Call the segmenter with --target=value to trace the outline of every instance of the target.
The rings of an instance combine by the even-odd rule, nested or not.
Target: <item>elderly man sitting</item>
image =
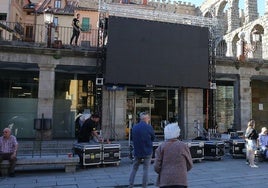
[[[0,137],[0,164],[1,164],[3,160],[9,160],[10,164],[9,175],[10,177],[14,177],[15,175],[15,167],[17,159],[16,156],[17,154],[18,144],[17,140],[15,136],[11,135],[11,131],[9,128],[5,128],[3,131],[3,136]]]

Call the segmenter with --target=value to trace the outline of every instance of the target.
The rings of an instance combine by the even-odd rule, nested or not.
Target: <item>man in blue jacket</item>
[[[132,127],[132,138],[134,149],[134,161],[131,173],[130,172],[129,184],[129,188],[131,188],[134,186],[134,182],[136,174],[140,164],[143,163],[143,171],[142,188],[146,188],[148,183],[148,171],[153,151],[153,142],[155,138],[155,134],[153,129],[151,125],[149,123],[150,119],[150,115],[146,112],[142,112],[141,114],[140,112],[140,122]]]

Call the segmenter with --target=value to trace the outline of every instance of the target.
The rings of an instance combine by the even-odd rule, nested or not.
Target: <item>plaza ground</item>
[[[127,188],[129,175],[132,165],[131,159],[123,157],[120,162],[119,166],[112,165],[100,166],[88,166],[85,168],[78,168],[75,173],[65,173],[63,169],[37,170],[30,170],[17,171],[16,177],[12,178],[8,177],[1,177],[0,180],[1,188]],[[264,188],[268,187],[268,162],[259,163],[259,168],[251,168],[245,164],[245,159],[234,159],[227,153],[222,160],[203,160],[200,162],[195,162],[193,168],[188,175],[189,188],[229,188],[233,187],[240,188],[249,188],[253,187],[260,188]],[[149,188],[155,187],[154,185],[157,175],[153,170],[153,166],[151,164],[149,174]],[[135,187],[140,187],[142,175],[142,168],[140,168],[137,174],[135,182]]]

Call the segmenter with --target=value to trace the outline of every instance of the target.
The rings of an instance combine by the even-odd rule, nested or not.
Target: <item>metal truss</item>
[[[104,17],[113,16],[140,19],[152,21],[156,21],[168,23],[180,24],[196,26],[209,28],[209,80],[210,88],[207,90],[209,98],[208,104],[208,111],[209,117],[208,124],[206,128],[214,128],[216,125],[216,117],[215,115],[216,111],[215,107],[216,91],[216,63],[215,56],[216,48],[215,44],[219,34],[221,30],[220,20],[216,18],[209,18],[201,16],[197,16],[167,12],[155,10],[154,7],[125,4],[105,3],[104,0],[99,0],[99,7],[98,7],[100,15],[107,15],[105,16],[100,16],[99,22],[104,22]],[[107,31],[103,30],[102,35],[98,38],[103,42],[100,42],[100,46],[105,49],[105,40]],[[104,52],[102,56],[106,56],[104,50],[101,50]]]
[[[100,114],[102,114],[102,104],[103,84],[104,74],[103,76],[104,70],[104,65],[106,61],[106,52],[105,41],[107,38],[107,31],[106,14],[103,12],[99,12],[98,29],[98,35],[97,54],[96,73],[95,95],[95,106],[94,104],[95,111],[99,113]]]
[[[218,26],[218,19],[213,18],[209,18],[201,16],[197,16],[182,14],[173,13],[155,10],[153,7],[145,7],[136,5],[118,4],[110,4],[103,2],[102,4],[100,1],[99,12],[106,12],[110,15],[122,17],[134,18],[139,19],[143,19],[147,20],[164,22],[182,24],[192,25],[196,26],[205,27],[213,27]]]

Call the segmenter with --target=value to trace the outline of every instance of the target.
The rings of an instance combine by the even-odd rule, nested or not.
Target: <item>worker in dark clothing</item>
[[[102,142],[102,138],[99,135],[97,131],[97,127],[99,123],[100,119],[100,116],[97,114],[92,114],[91,117],[86,120],[83,124],[79,132],[78,137],[78,143],[85,142],[90,142],[94,137],[100,142]]]
[[[74,37],[75,39],[75,46],[77,46],[78,40],[80,33],[81,29],[80,26],[79,17],[80,19],[80,14],[77,14],[77,17],[73,19],[72,24],[73,29],[73,33],[70,41],[70,45],[72,45],[73,41]]]

